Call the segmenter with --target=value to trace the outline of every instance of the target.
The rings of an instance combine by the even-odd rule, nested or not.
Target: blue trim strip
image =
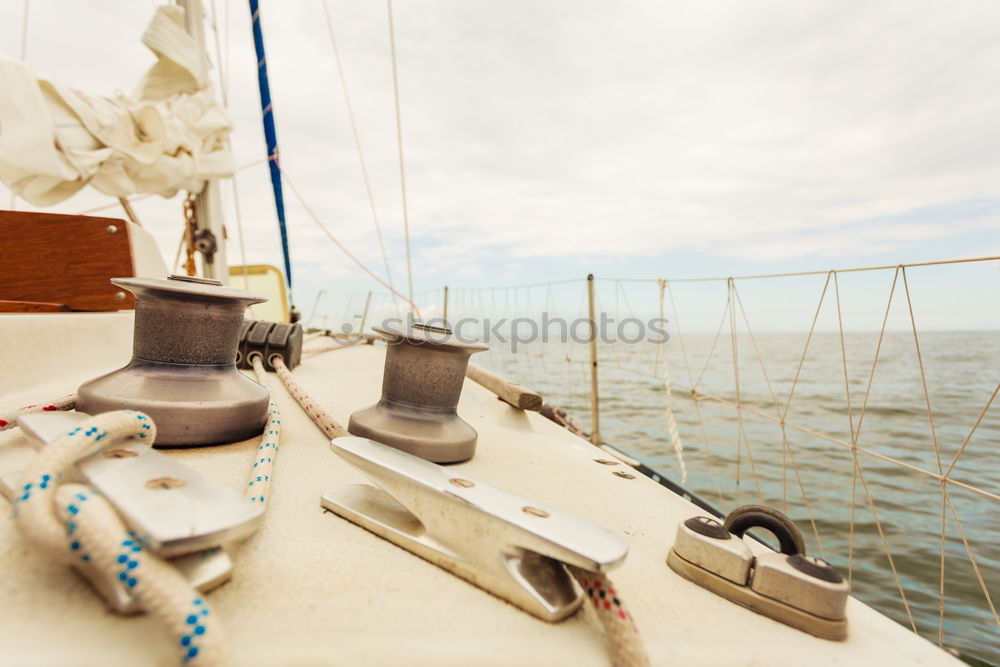
[[[278,149],[272,104],[270,94],[258,0],[248,0],[252,21],[253,36],[258,68],[258,80],[261,103],[262,117],[270,174],[279,226],[287,282],[290,292],[292,285],[292,275],[281,180],[281,174],[278,163]]]

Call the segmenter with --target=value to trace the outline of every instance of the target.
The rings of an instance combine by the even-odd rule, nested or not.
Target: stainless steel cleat
[[[178,556],[245,539],[257,529],[264,516],[263,507],[250,503],[238,493],[203,477],[188,466],[136,440],[125,440],[103,448],[79,460],[76,466],[82,478],[103,494],[116,508],[127,525],[150,550],[164,557]],[[90,415],[80,412],[37,413],[20,417],[18,423],[31,438],[47,443],[61,436],[74,426],[89,419]]]
[[[544,620],[555,623],[573,613],[582,602],[583,594],[563,565],[569,564],[598,573],[622,563],[629,545],[623,536],[586,521],[519,497],[387,445],[359,437],[342,437],[331,442],[331,449],[382,488],[364,484],[346,485],[322,495],[322,506]]]

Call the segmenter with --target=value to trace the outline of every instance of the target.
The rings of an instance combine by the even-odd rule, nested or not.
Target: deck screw
[[[613,474],[624,479],[635,479],[635,475],[627,472],[621,471],[615,471]]]
[[[524,506],[522,509],[523,512],[530,515],[543,518],[549,517],[551,515],[547,511],[542,509],[529,506]]]
[[[117,459],[128,458],[137,456],[137,453],[133,451],[124,449],[110,449],[102,452],[102,457]]]
[[[185,481],[181,479],[172,477],[161,477],[147,481],[145,486],[150,489],[167,490],[182,487],[186,485]]]
[[[107,226],[106,231],[109,234],[115,234],[118,230],[117,226],[112,224]]]
[[[605,459],[594,459],[594,461],[601,464],[610,466],[617,465],[620,463],[617,461]]]
[[[451,484],[457,487],[468,488],[474,487],[475,483],[469,480],[461,478],[453,478],[449,480]]]

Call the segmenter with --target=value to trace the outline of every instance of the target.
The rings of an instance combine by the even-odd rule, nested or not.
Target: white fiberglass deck
[[[534,664],[605,665],[610,661],[596,622],[579,614],[555,626],[539,620],[319,507],[320,493],[339,484],[365,480],[330,451],[327,440],[273,377],[269,384],[282,412],[283,439],[274,473],[274,485],[263,529],[233,550],[234,578],[207,598],[223,619],[236,665]],[[958,664],[956,659],[854,599],[847,605],[851,636],[843,643],[820,640],[732,604],[679,577],[664,563],[678,522],[702,512],[647,478],[623,479],[593,459],[607,456],[537,414],[517,412],[474,383],[467,382],[458,412],[480,432],[477,457],[454,468],[464,474],[627,534],[632,546],[627,560],[611,576],[637,622],[654,665],[903,665]],[[43,558],[21,537],[5,509],[0,521],[0,635],[4,663],[104,665],[172,664],[178,654],[166,634],[147,617],[115,617],[74,571]],[[123,365],[131,355],[130,314],[0,315],[0,410],[65,395],[85,380]],[[308,358],[293,372],[303,386],[344,425],[352,411],[375,402],[379,395],[384,347],[358,346]],[[169,452],[215,480],[242,491],[258,444],[256,439],[231,445]],[[31,454],[18,439],[0,435],[0,474],[20,468]]]

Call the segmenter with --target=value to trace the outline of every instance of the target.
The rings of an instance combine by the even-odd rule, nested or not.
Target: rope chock
[[[279,358],[290,371],[300,364],[303,350],[303,331],[301,323],[277,323],[260,320],[243,320],[240,332],[236,358],[239,369],[253,369],[252,358],[259,355],[266,371],[276,372],[275,357]]]
[[[821,638],[840,641],[847,639],[846,605],[850,587],[837,570],[824,560],[806,555],[804,542],[800,531],[788,517],[774,509],[763,505],[746,505],[734,509],[723,522],[707,516],[693,517],[679,524],[674,543],[667,557],[667,564],[681,576],[739,605]],[[771,532],[779,542],[780,550],[754,554],[742,537],[750,528],[760,528]]]

